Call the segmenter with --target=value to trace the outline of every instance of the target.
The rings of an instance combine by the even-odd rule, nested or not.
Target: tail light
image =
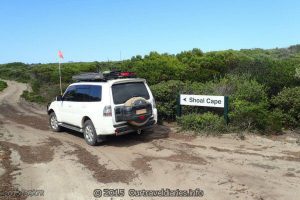
[[[112,116],[112,110],[111,106],[105,106],[103,110],[103,116],[106,117]]]
[[[145,120],[145,116],[142,115],[142,116],[137,117],[141,120]]]

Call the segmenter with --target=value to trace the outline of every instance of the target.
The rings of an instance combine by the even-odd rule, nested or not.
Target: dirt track
[[[255,135],[246,135],[246,140],[240,140],[234,135],[226,135],[219,138],[213,137],[195,137],[179,136],[174,133],[175,127],[170,125],[156,127],[153,132],[140,135],[129,135],[111,138],[102,145],[95,147],[87,146],[81,134],[70,131],[56,133],[49,131],[45,111],[36,106],[20,101],[19,96],[27,86],[23,84],[9,81],[9,87],[0,94],[0,192],[16,189],[21,190],[37,189],[44,190],[44,197],[29,197],[26,199],[93,199],[93,189],[125,189],[125,197],[112,199],[130,199],[127,194],[128,189],[154,189],[158,190],[162,188],[179,189],[192,189],[199,188],[204,191],[204,196],[200,198],[176,198],[180,199],[277,199],[300,199],[300,146],[297,142],[297,135],[289,134],[268,138]],[[10,197],[0,196],[0,199],[13,199]],[[159,199],[147,197],[133,199]]]

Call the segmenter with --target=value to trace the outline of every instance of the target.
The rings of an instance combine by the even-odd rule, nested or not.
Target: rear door
[[[114,121],[116,124],[116,120],[115,116],[119,113],[115,113],[119,111],[118,110],[117,108],[120,106],[123,106],[126,101],[134,97],[142,97],[148,101],[150,99],[150,95],[146,86],[144,82],[142,81],[138,82],[130,82],[116,83],[112,85],[112,91],[113,105],[114,105],[112,110],[114,111]]]
[[[72,119],[72,124],[79,127],[82,127],[82,119],[86,116],[93,120],[94,118],[95,120],[95,115],[100,115],[101,113],[99,106],[101,99],[101,97],[102,89],[100,85],[76,85],[76,104],[74,108]]]

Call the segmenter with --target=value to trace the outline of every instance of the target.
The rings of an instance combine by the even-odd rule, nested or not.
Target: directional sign
[[[223,96],[216,96],[198,95],[193,95],[181,94],[180,97],[180,105],[198,106],[213,107],[218,107],[223,108],[225,104],[224,105],[225,97]]]

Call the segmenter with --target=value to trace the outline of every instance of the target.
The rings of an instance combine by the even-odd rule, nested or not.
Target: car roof
[[[108,85],[106,84],[111,85],[121,83],[138,82],[146,82],[146,80],[141,78],[126,78],[124,79],[114,79],[101,82],[97,81],[86,81],[78,82],[70,84],[70,86],[73,85]]]

